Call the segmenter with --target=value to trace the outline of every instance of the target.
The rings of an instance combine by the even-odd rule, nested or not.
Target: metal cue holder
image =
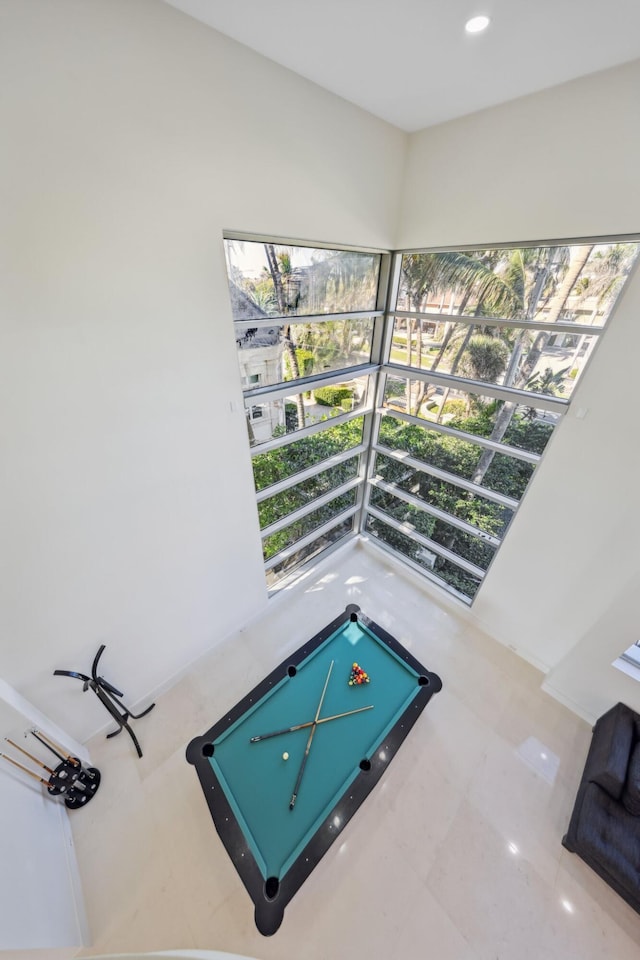
[[[39,730],[35,729],[29,732],[37,740],[60,761],[53,769],[9,738],[4,738],[9,745],[24,755],[49,776],[42,776],[7,754],[0,753],[2,758],[46,786],[49,795],[62,798],[68,809],[77,809],[87,804],[97,792],[101,779],[100,771],[94,767],[83,767],[80,759],[67,754],[62,747]]]
[[[99,648],[92,665],[90,676],[75,671],[55,669],[54,675],[74,678],[83,681],[83,692],[91,689],[118,725],[118,729],[108,734],[106,738],[111,738],[122,732],[122,728],[127,731],[132,740],[139,758],[143,756],[142,750],[135,734],[128,722],[130,718],[139,719],[148,714],[154,707],[156,703],[153,703],[139,714],[135,714],[122,701],[123,693],[102,677],[97,674],[98,665],[105,648],[104,643]]]

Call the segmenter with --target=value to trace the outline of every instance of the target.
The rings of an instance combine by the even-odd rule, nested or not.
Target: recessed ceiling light
[[[465,29],[467,33],[478,33],[484,31],[488,26],[490,22],[490,18],[485,15],[479,15],[468,20],[465,25]]]

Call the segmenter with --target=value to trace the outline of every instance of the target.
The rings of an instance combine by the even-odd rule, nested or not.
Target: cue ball
[[[282,755],[282,759],[285,760],[285,761],[289,759],[289,755],[288,752],[284,752]]]

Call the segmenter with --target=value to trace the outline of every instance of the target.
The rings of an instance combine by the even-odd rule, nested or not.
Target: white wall
[[[55,666],[87,670],[99,642],[107,643],[103,672],[135,702],[258,611],[266,601],[249,462],[241,406],[220,233],[227,229],[371,246],[483,243],[626,232],[640,229],[637,159],[640,146],[640,61],[407,137],[402,133],[155,0],[4,0],[0,7],[0,127],[3,131],[0,252],[0,437],[5,465],[0,500],[0,674],[77,738],[84,739],[106,722],[101,706],[75,682],[50,677]],[[635,467],[634,358],[639,352],[640,281],[637,275],[577,392],[572,414],[561,427],[473,609],[483,627],[546,669],[562,662],[610,610],[633,563],[638,532],[630,470]],[[599,668],[587,664],[577,691],[567,671],[554,676],[557,692],[587,714],[598,708]],[[407,142],[410,146],[401,206],[399,200]],[[627,693],[616,675],[610,696]]]
[[[620,700],[640,713],[640,682],[611,667],[613,660],[638,639],[638,599],[640,595],[640,574],[636,567],[632,575],[626,579],[621,576],[619,586],[605,610],[584,632],[579,641],[550,672],[545,679],[543,688],[590,721],[601,715],[614,703]]]
[[[636,157],[640,136],[640,113],[636,104],[640,87],[640,60],[424,130],[411,136],[401,214],[396,245],[402,247],[551,239],[639,231]]]
[[[60,948],[59,960],[72,956],[82,944],[89,940],[67,809],[62,802],[48,797],[43,786],[2,758],[0,766],[0,956],[8,950],[14,958],[20,949]],[[6,688],[0,688],[0,751],[9,755],[33,771],[46,777],[47,773],[3,741],[8,737],[51,768],[57,761],[37,741],[24,735],[33,726],[34,712],[29,704],[23,703],[24,713],[16,709],[5,698]],[[46,718],[38,718],[38,725],[53,735]]]
[[[82,693],[80,683],[51,677],[54,667],[87,671],[99,642],[107,643],[102,670],[134,703],[259,610],[266,600],[221,237],[224,228],[334,242],[389,247],[392,243],[407,136],[156,0],[4,0],[0,6],[0,129],[2,133],[0,268],[2,347],[0,354],[0,436],[5,470],[1,489],[0,674],[81,740],[108,720],[94,696]]]
[[[553,438],[502,548],[473,606],[473,614],[488,632],[546,670],[563,663],[549,679],[549,689],[590,719],[618,699],[630,699],[630,681],[608,665],[631,641],[620,627],[633,617],[633,591],[620,595],[622,587],[637,570],[640,515],[637,509],[637,358],[640,354],[640,273],[636,273],[574,396],[572,408]],[[421,132],[411,138],[398,246],[466,244],[588,236],[640,231],[640,200],[637,158],[640,148],[640,112],[637,107],[640,61]]]

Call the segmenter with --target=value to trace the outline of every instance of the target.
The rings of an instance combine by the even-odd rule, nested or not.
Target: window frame
[[[313,565],[360,536],[433,583],[465,606],[472,606],[534,477],[530,476],[519,499],[481,485],[397,449],[386,446],[379,436],[383,416],[468,443],[485,450],[539,467],[574,397],[561,397],[393,362],[391,356],[396,319],[491,327],[497,327],[591,338],[581,375],[588,369],[601,338],[609,327],[630,280],[640,264],[637,254],[602,324],[582,324],[560,319],[556,322],[472,316],[426,311],[400,310],[397,306],[404,254],[426,254],[640,242],[640,234],[633,234],[518,242],[408,248],[392,251],[376,248],[267,236],[236,231],[223,231],[223,240],[370,254],[380,256],[375,310],[314,315],[297,314],[232,321],[236,334],[244,329],[372,318],[370,362],[269,385],[242,387],[244,408],[251,419],[252,407],[270,400],[284,400],[314,389],[367,376],[369,384],[360,407],[249,446],[252,459],[362,416],[363,426],[361,441],[256,492],[257,504],[349,459],[358,456],[358,475],[260,530],[260,540],[291,525],[347,491],[356,490],[356,503],[265,561],[265,574],[351,518],[351,530],[310,558],[300,562],[267,589],[270,597],[280,592]],[[385,406],[385,389],[388,377],[420,382],[517,404],[558,416],[542,454],[533,452]],[[512,515],[502,536],[493,535],[375,475],[377,454],[396,460],[413,470],[512,511]],[[400,501],[493,547],[494,553],[485,570],[383,512],[370,502],[374,489],[382,490]],[[416,561],[366,531],[369,516],[399,531],[416,545],[447,560],[480,581],[471,598]]]
[[[308,560],[303,561],[288,571],[274,584],[268,585],[268,596],[276,595],[303,572],[307,565],[316,563],[358,536],[361,531],[362,507],[366,486],[366,475],[377,391],[391,256],[389,250],[270,237],[233,231],[223,231],[223,240],[372,254],[379,257],[378,278],[375,309],[316,315],[295,315],[244,320],[231,319],[236,335],[244,329],[359,319],[372,319],[370,358],[368,362],[269,385],[262,384],[252,388],[241,384],[245,414],[262,401],[284,400],[317,388],[335,385],[359,378],[368,378],[365,395],[359,407],[271,439],[256,442],[249,447],[251,458],[285,447],[299,440],[320,434],[331,428],[362,418],[363,426],[361,442],[320,461],[256,492],[256,504],[261,502],[354,457],[358,456],[358,467],[356,476],[260,530],[261,543],[268,536],[288,527],[345,493],[356,490],[355,504],[264,561],[265,574],[304,548],[323,538],[346,521],[352,519],[351,530]]]
[[[572,402],[573,395],[563,398],[403,364],[391,361],[391,355],[396,318],[417,319],[433,323],[453,322],[468,326],[492,326],[531,331],[583,335],[592,338],[587,359],[580,372],[583,376],[591,363],[600,340],[610,325],[632,277],[640,265],[640,252],[636,256],[602,324],[579,324],[563,320],[553,323],[495,317],[476,317],[425,311],[399,310],[397,304],[404,255],[549,247],[640,243],[640,234],[519,242],[407,248],[393,251],[377,389],[373,436],[368,456],[367,481],[360,524],[361,531],[366,531],[369,516],[396,529],[419,546],[438,554],[438,544],[424,542],[429,539],[387,515],[371,504],[371,492],[382,485],[375,474],[376,454],[380,453],[477,495],[507,507],[514,512],[504,536],[497,538],[493,558],[481,573],[479,586],[472,597],[467,597],[444,580],[373,535],[367,536],[371,543],[410,567],[467,606],[473,604],[533,480],[532,473],[520,498],[511,498],[419,460],[406,453],[386,447],[380,439],[380,424],[385,416],[462,440],[501,455],[533,464],[535,474]],[[494,398],[554,413],[559,418],[542,453],[537,454],[424,419],[401,410],[391,410],[384,405],[387,376],[412,381],[419,380],[455,390],[459,389]],[[387,487],[388,493],[434,516],[431,506],[408,500],[405,490],[394,492]],[[453,562],[464,572],[470,572],[468,562],[457,556]],[[446,523],[456,526],[457,519],[446,512]]]

